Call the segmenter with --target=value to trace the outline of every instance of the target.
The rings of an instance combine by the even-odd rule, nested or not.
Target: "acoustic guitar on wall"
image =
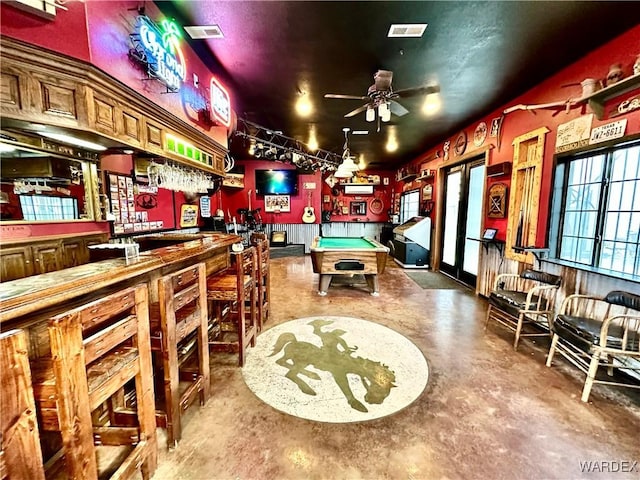
[[[311,192],[309,192],[308,201],[308,205],[305,207],[304,212],[302,217],[302,221],[305,223],[315,223],[316,219],[315,213],[314,211],[314,207],[311,206]]]

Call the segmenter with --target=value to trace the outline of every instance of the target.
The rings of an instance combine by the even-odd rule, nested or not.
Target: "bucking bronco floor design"
[[[387,327],[360,319],[336,316],[319,316],[298,319],[278,325],[261,333],[254,348],[249,349],[243,373],[246,384],[262,400],[276,409],[295,416],[322,422],[343,423],[369,420],[393,414],[413,402],[423,392],[428,380],[428,365],[421,351],[408,339]]]

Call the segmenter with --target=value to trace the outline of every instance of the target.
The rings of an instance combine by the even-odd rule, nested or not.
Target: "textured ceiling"
[[[637,23],[638,2],[538,2],[474,2],[442,1],[438,2],[270,1],[198,1],[156,2],[166,16],[175,18],[182,25],[219,25],[224,34],[224,39],[188,40],[205,62],[216,62],[224,69],[226,82],[235,94],[234,107],[240,117],[306,143],[311,125],[315,126],[320,148],[341,153],[344,140],[343,127],[370,130],[367,136],[351,136],[349,142],[352,154],[363,154],[371,167],[394,168],[458,131]],[[398,101],[411,112],[401,117],[395,116],[376,133],[376,123],[367,123],[363,112],[349,119],[343,116],[364,103],[357,100],[323,98],[324,93],[365,95],[378,69],[393,70],[393,90],[435,83],[441,87],[442,110],[431,118],[421,113],[422,97],[403,98]],[[391,23],[429,23],[423,38],[386,38]],[[300,91],[308,92],[316,110],[308,119],[301,119],[293,110]],[[384,147],[390,127],[396,129],[399,148],[394,154],[387,153]],[[231,148],[239,153],[247,145],[236,138]]]

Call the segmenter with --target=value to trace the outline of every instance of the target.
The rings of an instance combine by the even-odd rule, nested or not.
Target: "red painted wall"
[[[189,47],[186,41],[181,42],[186,65],[186,78],[179,93],[166,93],[166,87],[159,82],[146,80],[144,71],[129,58],[128,53],[132,45],[129,36],[134,30],[137,13],[136,8],[142,4],[137,1],[99,1],[86,3],[91,60],[94,65],[143,95],[155,103],[209,136],[222,145],[227,147],[227,128],[222,126],[211,126],[204,123],[199,119],[198,110],[206,107],[206,101],[209,97],[210,76],[220,74],[215,65],[205,65]],[[145,14],[157,24],[164,18],[153,2],[144,2]],[[194,85],[194,73],[199,78],[198,86]],[[233,102],[233,92],[230,93]]]
[[[299,174],[298,194],[290,196],[291,212],[268,213],[264,210],[264,196],[255,196],[255,170],[266,169],[295,169],[294,166],[272,161],[260,160],[241,160],[236,162],[238,166],[243,166],[245,170],[244,177],[244,188],[222,187],[222,207],[227,221],[227,211],[240,223],[240,215],[236,212],[240,208],[248,208],[249,202],[249,191],[251,191],[251,203],[252,209],[260,208],[260,214],[264,223],[301,223],[305,207],[309,205],[313,207],[316,218],[316,223],[320,222],[321,201],[320,186],[322,180],[319,172],[309,175]],[[304,183],[315,183],[315,190],[304,190]],[[212,209],[218,209],[217,195],[211,198]],[[308,192],[312,192],[310,204]]]
[[[181,119],[203,132],[222,145],[227,147],[227,129],[223,126],[212,126],[202,122],[198,115],[198,110],[205,107],[209,94],[209,83],[212,75],[224,76],[215,65],[205,65],[184,41],[182,49],[187,67],[187,77],[179,93],[167,94],[164,86],[156,81],[144,81],[144,71],[129,59],[128,53],[131,46],[129,36],[134,30],[138,7],[144,4],[146,15],[157,23],[164,18],[153,2],[125,1],[74,1],[65,3],[67,11],[59,9],[55,20],[45,20],[1,2],[2,34],[91,63]],[[194,73],[199,77],[199,86],[194,85]],[[229,93],[233,103],[233,92]]]
[[[15,8],[9,2],[0,2],[0,15],[3,35],[58,52],[85,61],[90,61],[91,56],[89,46],[85,6],[88,2],[73,1],[64,3],[67,10],[59,9],[54,20],[47,20]]]
[[[576,99],[582,97],[582,87],[578,84],[586,78],[605,79],[611,65],[621,62],[626,77],[632,74],[632,66],[640,50],[640,25],[620,35],[612,41],[593,51],[577,62],[567,67],[517,98],[504,105],[465,128],[468,140],[466,155],[474,149],[473,134],[478,122],[485,121],[490,128],[492,119],[500,116],[506,108],[520,104],[530,105],[564,101],[570,98]],[[497,145],[497,139],[488,136],[481,148],[491,143],[497,147],[490,151],[490,164],[513,161],[514,150],[512,143],[514,138],[541,127],[547,127],[550,131],[546,136],[544,154],[543,175],[540,199],[536,246],[545,246],[551,195],[550,193],[554,162],[556,137],[558,126],[583,115],[592,113],[588,106],[574,107],[570,111],[538,110],[534,112],[520,110],[506,115],[503,122],[499,149]],[[449,140],[453,144],[457,135],[443,139],[442,142],[409,163],[416,168],[430,168],[435,169],[444,162],[442,156],[444,141]],[[627,119],[626,135],[640,134],[640,109],[612,119],[599,120],[594,116],[592,127],[596,127],[616,120]],[[499,229],[498,238],[505,240],[507,219],[493,219],[485,218],[485,226]],[[496,182],[510,184],[510,176],[502,176],[487,180],[487,187]],[[414,184],[405,185],[400,182],[396,186],[396,191],[415,187]],[[428,161],[436,152],[440,153],[440,158]],[[563,85],[576,83],[579,85],[563,87]],[[438,195],[434,183],[434,198]],[[451,148],[450,160],[455,158]]]
[[[331,221],[350,222],[385,222],[389,221],[389,210],[391,206],[391,198],[393,178],[393,172],[382,170],[374,170],[372,169],[361,172],[362,175],[378,175],[380,178],[380,184],[374,186],[374,195],[361,195],[345,194],[343,185],[336,185],[335,189],[330,187],[326,182],[322,181],[322,190],[323,200],[326,195],[330,198],[328,203],[323,201],[322,205],[322,209],[328,211],[332,211]],[[351,202],[361,202],[363,201],[367,203],[367,212],[365,216],[357,215],[351,215],[350,206]],[[370,209],[371,203],[374,198],[382,199],[383,205],[382,212],[378,214],[372,213]],[[345,206],[350,209],[348,214],[335,213],[341,210],[340,206]],[[389,185],[384,185],[384,178],[389,178]],[[334,193],[338,193],[337,197]]]
[[[143,71],[128,58],[130,46],[129,35],[133,30],[138,7],[144,4],[146,14],[157,23],[163,18],[153,2],[125,1],[75,1],[65,3],[66,10],[59,10],[55,20],[46,20],[1,2],[0,9],[2,24],[2,34],[91,63],[124,84],[141,93],[155,103],[192,126],[203,132],[223,146],[227,147],[227,127],[204,124],[198,114],[198,109],[205,108],[211,76],[218,73],[213,65],[206,65],[192,52],[187,43],[182,44],[187,68],[187,77],[180,92],[167,94],[166,89],[158,81],[145,81]],[[158,207],[149,212],[149,221],[163,220],[165,229],[180,227],[176,223],[182,204],[187,203],[182,193],[158,189]],[[51,228],[34,225],[26,229],[11,229],[13,235],[20,233],[30,236],[47,235],[70,232],[95,231],[109,231],[108,223],[94,224],[82,223],[77,225],[65,223]],[[132,156],[110,156],[101,159],[101,170],[129,174],[133,166]],[[194,72],[199,80],[199,85],[194,84]],[[222,78],[217,79],[224,84]]]

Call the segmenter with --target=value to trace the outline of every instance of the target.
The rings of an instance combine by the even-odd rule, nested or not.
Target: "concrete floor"
[[[284,414],[261,402],[246,386],[235,356],[212,353],[212,397],[204,407],[190,407],[183,420],[183,438],[175,450],[167,452],[164,433],[160,430],[160,459],[154,479],[476,479],[615,479],[640,478],[640,396],[637,391],[595,386],[588,404],[579,401],[584,377],[559,357],[550,370],[544,364],[549,342],[525,339],[516,353],[512,347],[512,335],[495,324],[483,331],[486,302],[469,290],[422,290],[392,262],[380,279],[381,296],[372,298],[364,289],[331,287],[326,297],[317,296],[318,276],[313,274],[309,256],[272,259],[272,317],[266,328],[294,319],[316,315],[345,315],[380,323],[402,334],[414,342],[429,361],[430,375],[426,389],[414,403],[393,415],[361,423],[320,423]],[[582,471],[588,463],[595,472]]]

